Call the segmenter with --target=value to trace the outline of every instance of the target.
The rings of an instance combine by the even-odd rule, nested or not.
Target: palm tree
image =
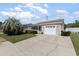
[[[18,19],[17,21],[17,19],[13,17],[9,17],[8,20],[7,18],[3,24],[3,32],[6,34],[11,35],[22,34],[23,30],[22,25],[19,21]]]

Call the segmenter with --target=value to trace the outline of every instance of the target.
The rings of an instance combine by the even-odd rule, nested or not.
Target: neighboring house
[[[61,35],[61,31],[63,31],[64,30],[64,19],[58,19],[59,20],[45,21],[45,22],[41,22],[36,24],[36,23],[34,27],[36,27],[36,30],[38,30],[38,33],[48,34],[48,35]],[[34,28],[35,29],[35,28]]]
[[[65,32],[66,31],[77,32],[79,32],[79,27],[73,27],[71,28],[66,28]]]

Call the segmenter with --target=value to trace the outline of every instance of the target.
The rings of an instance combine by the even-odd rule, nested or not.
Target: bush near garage
[[[69,31],[61,31],[61,36],[70,36],[71,32]]]

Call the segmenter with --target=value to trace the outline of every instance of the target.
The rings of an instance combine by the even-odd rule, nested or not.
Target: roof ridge
[[[37,24],[44,23],[52,22],[56,22],[60,21],[64,22],[64,19],[56,19],[58,20],[54,20],[46,21],[40,22]]]

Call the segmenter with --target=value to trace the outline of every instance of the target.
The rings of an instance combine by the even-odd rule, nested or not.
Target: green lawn
[[[16,42],[24,40],[35,36],[34,34],[28,34],[16,35],[9,36],[5,34],[0,34],[0,38],[1,37],[13,43],[17,43]]]
[[[77,55],[79,56],[79,33],[71,33],[71,35],[70,36],[74,46],[75,50]]]

